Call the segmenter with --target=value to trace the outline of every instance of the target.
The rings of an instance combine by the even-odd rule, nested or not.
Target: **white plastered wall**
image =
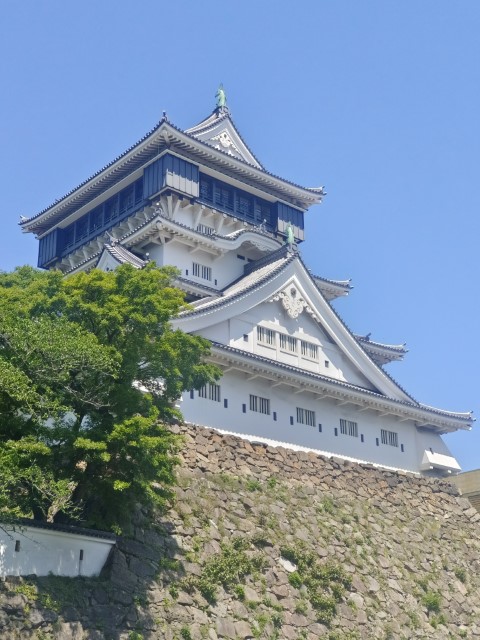
[[[412,421],[401,422],[393,416],[380,417],[377,412],[370,410],[360,411],[358,407],[347,404],[342,406],[327,398],[320,399],[311,392],[293,393],[297,390],[287,385],[275,386],[261,378],[256,378],[249,381],[246,375],[231,371],[224,375],[220,381],[221,393],[220,402],[198,397],[198,392],[184,394],[181,409],[186,421],[239,433],[263,437],[286,443],[292,443],[322,451],[394,468],[418,472],[425,447],[451,456],[441,437],[432,432],[419,432]],[[250,393],[270,400],[270,415],[264,415],[248,409]],[[315,427],[296,423],[296,407],[315,411]],[[340,418],[358,423],[358,437],[340,434]],[[398,447],[381,444],[381,428],[398,433]]]
[[[50,574],[69,577],[82,576],[90,577],[98,576],[106,561],[112,547],[116,542],[112,539],[105,539],[76,533],[72,533],[26,526],[15,526],[2,524],[0,530],[0,577],[12,575],[30,575],[45,576]]]
[[[190,251],[186,245],[173,239],[162,246],[152,244],[147,247],[150,259],[155,261],[158,266],[173,265],[181,271],[180,275],[198,283],[220,290],[224,288],[233,281],[242,276],[246,262],[237,258],[237,254],[233,252],[217,257],[203,250]],[[211,268],[212,272],[211,281],[194,276],[192,271],[194,262]]]
[[[237,318],[205,328],[201,333],[206,338],[286,364],[373,390],[375,388],[360,371],[351,365],[344,353],[334,344],[314,319],[304,312],[295,319],[291,319],[278,301],[259,305]],[[281,349],[278,334],[274,346],[263,345],[257,341],[257,325],[318,345],[318,357],[314,359],[302,356],[299,342],[297,342],[297,352],[293,353]]]

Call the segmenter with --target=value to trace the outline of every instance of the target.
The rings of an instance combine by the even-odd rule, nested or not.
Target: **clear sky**
[[[0,268],[7,271],[22,263],[36,264],[37,242],[30,236],[23,236],[17,225],[20,214],[30,217],[70,190],[137,141],[158,122],[164,109],[173,123],[185,129],[212,112],[217,85],[223,81],[233,118],[246,141],[268,170],[305,186],[325,185],[328,194],[323,203],[308,211],[302,254],[315,274],[336,279],[352,278],[354,291],[335,306],[352,331],[389,343],[408,343],[406,361],[389,365],[390,374],[419,401],[448,410],[473,410],[480,419],[478,322],[480,273],[478,255],[480,199],[479,178],[480,130],[480,3],[476,0],[375,0],[229,0],[139,0],[84,0],[70,3],[63,0],[3,0],[0,9],[1,128],[2,232],[0,239]],[[465,470],[480,467],[480,424],[471,432],[448,435],[447,442]]]

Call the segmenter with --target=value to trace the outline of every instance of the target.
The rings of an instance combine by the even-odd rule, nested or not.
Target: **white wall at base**
[[[296,393],[287,385],[273,386],[260,378],[248,379],[232,371],[225,374],[220,381],[220,402],[199,396],[198,391],[184,393],[181,410],[186,421],[193,423],[243,434],[268,438],[277,441],[294,444],[387,467],[417,472],[422,470],[422,461],[426,448],[447,457],[451,454],[440,436],[432,431],[419,431],[412,420],[401,422],[393,416],[383,415],[371,410],[362,410],[350,404],[340,405],[327,398],[320,399],[311,392]],[[269,415],[250,410],[250,394],[269,399]],[[298,423],[297,418],[297,408],[314,412],[315,420],[314,426]],[[341,434],[340,419],[357,423],[357,437]],[[396,434],[396,446],[382,442],[382,430]],[[383,435],[388,439],[388,433]]]
[[[25,525],[0,524],[0,577],[33,575],[44,576],[51,574],[59,576],[73,577],[78,576],[92,577],[99,575],[115,542],[115,539],[96,537],[75,532],[69,532],[46,528],[41,528]]]

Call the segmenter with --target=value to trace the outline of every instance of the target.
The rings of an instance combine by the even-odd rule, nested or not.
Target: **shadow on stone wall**
[[[133,536],[120,539],[102,576],[96,580],[48,578],[7,580],[0,588],[0,639],[5,640],[242,640],[408,640],[412,638],[427,640],[480,639],[480,516],[450,483],[253,443],[202,428],[187,426],[173,428],[186,439],[178,474],[177,503],[168,514],[154,519],[140,509],[132,516]]]
[[[149,638],[150,632],[158,629],[159,619],[156,614],[163,604],[164,591],[159,598],[158,585],[179,581],[185,574],[182,561],[183,555],[172,535],[173,525],[164,518],[152,518],[139,511],[132,516],[133,537],[119,537],[102,573],[98,578],[64,578],[56,576],[40,577],[10,577],[0,584],[0,637],[4,640],[21,640],[28,638],[43,640],[116,640]]]

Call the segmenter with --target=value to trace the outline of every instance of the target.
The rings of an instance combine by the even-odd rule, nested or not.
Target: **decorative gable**
[[[313,311],[299,293],[296,287],[292,285],[293,286],[287,286],[284,290],[277,293],[270,301],[280,301],[290,317],[293,319],[297,318],[305,309],[313,315]]]
[[[197,125],[185,131],[202,142],[211,146],[216,149],[256,167],[262,169],[262,166],[243,140],[231,119],[228,111],[216,109],[209,117]]]

